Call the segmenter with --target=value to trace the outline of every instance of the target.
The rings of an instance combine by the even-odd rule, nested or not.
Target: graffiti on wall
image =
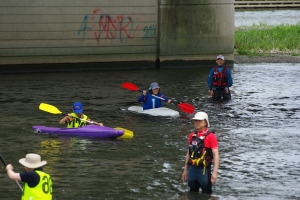
[[[85,15],[83,19],[80,27],[77,34],[82,38],[86,38],[88,34],[92,33],[99,46],[101,41],[105,41],[108,39],[120,39],[121,42],[123,38],[134,38],[138,26],[135,26],[134,22],[131,16],[117,15],[116,17],[106,14],[102,14],[99,7],[93,11],[92,15]]]
[[[150,25],[152,26],[145,26],[144,29],[144,38],[155,37],[156,35],[156,26],[154,25]]]

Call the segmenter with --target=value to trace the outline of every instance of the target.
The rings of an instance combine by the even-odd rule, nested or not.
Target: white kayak
[[[143,107],[139,106],[131,106],[127,109],[130,111],[142,114],[145,114],[155,116],[172,117],[177,117],[179,116],[179,112],[165,107],[151,109],[145,110],[143,110]]]

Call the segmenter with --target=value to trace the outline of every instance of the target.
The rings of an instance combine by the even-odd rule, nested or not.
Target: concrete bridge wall
[[[214,0],[115,0],[111,1],[101,0],[80,1],[76,0],[31,0],[21,1],[1,0],[0,5],[0,65],[15,64],[67,63],[119,62],[130,61],[145,61],[153,63],[157,61],[190,60],[198,61],[214,59],[217,54],[225,54],[229,59],[233,58],[234,34],[234,0]]]
[[[188,0],[162,0],[160,8],[161,12],[160,57],[162,61],[167,60],[200,60],[215,59],[216,54],[220,54],[229,55],[226,57],[231,59],[234,48],[234,1],[210,0]]]

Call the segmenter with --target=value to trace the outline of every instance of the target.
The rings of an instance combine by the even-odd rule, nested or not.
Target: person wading
[[[10,164],[7,165],[6,168],[8,176],[11,180],[15,180],[24,182],[23,191],[21,199],[24,200],[52,200],[52,181],[50,175],[43,171],[42,167],[48,163],[46,161],[42,161],[40,155],[33,153],[28,153],[26,157],[19,160],[19,163],[25,167],[25,172],[21,173],[17,173],[13,171],[13,166]]]
[[[208,116],[205,112],[197,112],[192,119],[196,131],[189,134],[188,143],[188,150],[185,157],[185,163],[184,170],[182,174],[182,178],[183,182],[189,181],[187,182],[191,192],[198,192],[201,187],[203,193],[210,194],[212,193],[212,184],[216,184],[218,174],[219,162],[218,143],[217,138],[212,130],[208,129],[210,126]],[[213,165],[213,172],[212,169],[212,163]]]
[[[231,73],[229,68],[225,65],[224,66],[225,61],[224,56],[220,55],[218,55],[216,61],[217,65],[216,65],[210,70],[207,82],[208,86],[210,90],[210,96],[214,98],[216,100],[220,100],[222,97],[225,101],[231,99],[231,94],[229,88],[230,87],[231,87],[233,83]]]

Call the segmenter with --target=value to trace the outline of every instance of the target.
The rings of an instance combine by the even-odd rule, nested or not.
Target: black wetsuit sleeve
[[[40,176],[34,171],[30,171],[32,172],[28,172],[20,173],[20,175],[22,182],[27,182],[29,186],[29,187],[33,187],[37,186],[40,180]]]

